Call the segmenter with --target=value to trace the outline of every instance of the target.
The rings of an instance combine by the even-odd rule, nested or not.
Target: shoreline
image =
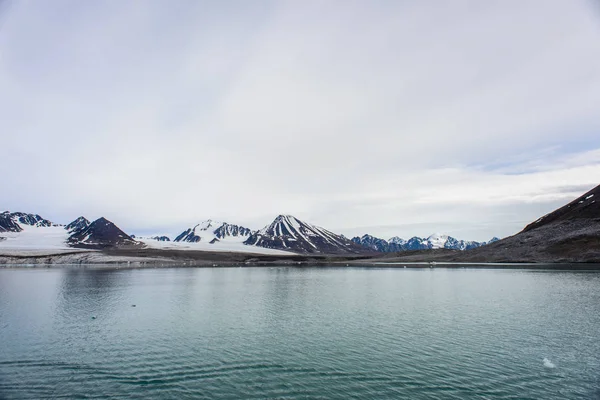
[[[112,247],[101,249],[80,249],[76,248],[71,251],[47,251],[39,250],[25,251],[19,254],[12,252],[0,255],[0,268],[68,267],[78,266],[87,268],[99,265],[117,268],[124,268],[215,267],[269,266],[288,267],[354,267],[377,268],[443,268],[448,269],[481,268],[545,269],[600,270],[600,259],[575,259],[560,257],[532,257],[513,259],[502,257],[479,257],[475,260],[471,259],[460,260],[455,258],[464,254],[453,251],[445,252],[434,250],[418,252],[387,254],[295,254],[285,255],[232,252],[188,250],[173,250],[127,247]]]
[[[20,269],[35,270],[58,269],[80,269],[84,270],[95,269],[110,270],[133,269],[169,269],[192,268],[319,268],[342,269],[399,269],[422,270],[443,270],[492,269],[554,271],[600,271],[600,263],[493,263],[451,262],[432,265],[428,262],[390,263],[376,263],[363,262],[359,263],[335,262],[267,262],[245,263],[228,262],[214,263],[209,262],[203,263],[172,261],[166,262],[162,261],[145,261],[78,263],[0,263],[0,269]]]

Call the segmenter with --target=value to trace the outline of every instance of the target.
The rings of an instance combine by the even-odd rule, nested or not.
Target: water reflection
[[[65,268],[61,270],[61,277],[57,300],[57,317],[61,318],[60,324],[69,323],[74,323],[83,319],[98,318],[106,318],[114,311],[115,307],[121,300],[122,292],[117,288],[130,286],[131,271],[121,271],[98,269]]]

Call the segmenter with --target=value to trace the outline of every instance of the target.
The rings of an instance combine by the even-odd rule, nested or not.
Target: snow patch
[[[257,254],[290,255],[296,254],[288,251],[277,250],[242,244],[247,237],[241,237],[228,237],[224,239],[220,239],[213,243],[207,242],[204,236],[200,242],[164,242],[146,238],[137,238],[135,239],[144,244],[149,248],[168,250],[176,250],[226,252],[247,253]]]

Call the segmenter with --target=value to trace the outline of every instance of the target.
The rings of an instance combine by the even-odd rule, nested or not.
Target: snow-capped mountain
[[[62,225],[56,224],[36,214],[17,212],[11,213],[7,211],[0,214],[0,253],[17,255],[26,254],[31,254],[50,251],[66,251],[70,249],[66,242],[69,234]]]
[[[70,234],[74,234],[79,232],[85,229],[90,225],[90,221],[85,218],[86,217],[80,216],[75,220],[65,226],[65,228]]]
[[[365,253],[365,248],[340,235],[335,234],[323,228],[312,225],[302,221],[290,215],[279,215],[271,224],[256,232],[249,237],[244,243],[248,245],[251,245],[273,249],[278,249],[301,253],[343,254],[352,253]]]
[[[366,234],[361,237],[356,237],[351,239],[353,242],[368,248],[374,251],[383,252],[397,252],[403,250],[403,245],[407,242],[402,239],[397,237],[393,238],[388,241],[380,238],[375,237],[371,235]]]
[[[23,225],[38,227],[42,227],[61,226],[43,218],[39,215],[19,212],[14,212],[4,211],[0,216],[0,232],[19,232],[23,230],[22,224]]]
[[[391,238],[386,242],[396,244],[401,246],[405,244],[406,244],[406,240],[403,239],[397,236],[395,236]]]
[[[370,235],[364,235],[361,237],[354,237],[351,241],[379,252],[393,252],[415,250],[440,249],[440,248],[460,250],[467,250],[482,246],[489,243],[499,240],[496,236],[487,242],[483,242],[460,240],[450,236],[436,233],[426,238],[415,237],[405,240],[397,236],[391,238],[387,241]]]
[[[136,243],[132,238],[120,229],[113,223],[103,217],[101,217],[88,225],[85,229],[73,233],[68,239],[68,243],[75,246],[98,247],[105,247],[121,245],[135,245]]]
[[[252,235],[250,229],[237,225],[214,221],[210,219],[184,231],[173,240],[176,242],[191,242],[189,243],[202,242],[215,243],[224,240],[242,242]]]
[[[1,214],[0,215],[0,232],[18,232],[22,231],[22,229],[18,223],[14,220],[11,213],[7,211],[6,211]]]

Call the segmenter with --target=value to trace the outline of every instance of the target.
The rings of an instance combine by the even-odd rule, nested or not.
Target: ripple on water
[[[0,330],[0,355],[0,398],[195,398],[226,399],[249,398],[432,398],[455,399],[482,398],[594,398],[599,392],[600,346],[594,333],[600,331],[600,305],[597,301],[598,274],[528,273],[521,271],[441,271],[334,269],[289,269],[176,270],[148,270],[123,273],[49,271],[43,278],[29,271],[25,279],[19,270],[0,271],[0,314],[5,322]],[[26,284],[31,290],[14,290]]]

